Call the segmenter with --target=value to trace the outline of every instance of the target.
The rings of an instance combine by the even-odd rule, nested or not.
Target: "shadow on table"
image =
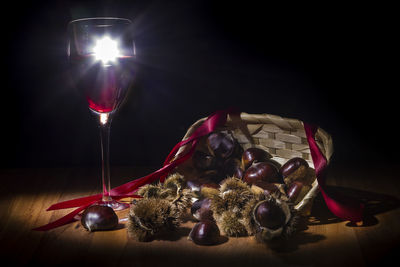
[[[272,240],[266,244],[267,247],[275,252],[284,253],[292,252],[297,250],[303,245],[314,243],[316,243],[325,239],[327,238],[324,235],[311,233],[309,232],[300,231],[293,236],[288,239],[280,239]]]
[[[323,225],[343,222],[343,220],[332,214],[326,205],[320,193],[315,199],[311,214],[309,218],[305,218],[298,227],[298,232],[290,238],[290,241],[282,239],[273,240],[267,244],[268,247],[277,252],[289,252],[297,250],[303,245],[311,243],[315,243],[325,239],[324,235],[309,233],[311,232],[305,232],[309,226],[318,225]],[[393,196],[360,190],[336,186],[330,186],[326,189],[330,192],[338,193],[342,195],[349,196],[358,200],[365,205],[365,210],[362,224],[357,224],[349,222],[345,226],[352,227],[367,227],[379,224],[379,221],[376,217],[376,215],[396,209],[400,207],[400,200]]]
[[[180,227],[173,231],[162,234],[159,234],[152,239],[148,240],[148,242],[151,242],[156,240],[171,241],[177,241],[181,239],[182,238],[186,238],[188,237],[191,230],[191,228],[185,227]],[[220,236],[220,237],[217,243],[212,245],[215,245],[213,246],[220,245],[227,242],[228,240],[228,238],[224,236]]]
[[[348,196],[357,200],[364,204],[365,206],[363,222],[361,224],[357,224],[349,222],[345,226],[356,227],[366,227],[375,225],[379,223],[379,221],[375,216],[382,213],[394,210],[400,207],[400,200],[393,196],[350,188],[335,186],[330,186],[326,189],[330,192],[338,193],[342,195]],[[320,194],[315,199],[308,225],[321,225],[342,222],[342,220],[331,213]]]

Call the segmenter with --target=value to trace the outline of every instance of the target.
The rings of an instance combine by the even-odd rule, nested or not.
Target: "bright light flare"
[[[109,116],[109,114],[107,113],[100,113],[100,122],[103,126],[104,125],[108,122]]]
[[[113,40],[109,37],[104,37],[104,38],[97,40],[95,45],[93,49],[93,53],[96,59],[97,60],[101,60],[104,64],[106,63],[115,61],[120,55],[117,41]]]

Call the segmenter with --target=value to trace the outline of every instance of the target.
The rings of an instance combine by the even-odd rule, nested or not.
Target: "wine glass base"
[[[110,200],[108,201],[100,201],[96,204],[101,205],[102,205],[110,207],[114,210],[117,211],[127,209],[130,207],[130,204],[116,201],[117,200]]]

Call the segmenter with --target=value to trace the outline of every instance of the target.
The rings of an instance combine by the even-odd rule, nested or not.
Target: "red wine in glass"
[[[128,91],[132,84],[135,74],[133,63],[133,57],[129,56],[117,58],[112,62],[104,63],[93,58],[95,56],[87,56],[71,60],[71,66],[75,66],[77,75],[74,75],[75,85],[80,92],[86,98],[89,108],[93,111],[99,113],[109,113],[115,111],[123,101]]]
[[[103,185],[102,200],[98,203],[109,206],[116,210],[128,208],[129,204],[123,203],[114,199],[110,187],[109,152],[109,138],[111,121],[116,111],[125,99],[128,90],[131,86],[135,75],[134,61],[135,57],[135,48],[131,31],[132,23],[129,19],[101,17],[102,18],[88,18],[71,21],[68,26],[68,47],[67,51],[69,60],[71,77],[75,86],[84,97],[86,98],[89,108],[98,120],[101,139],[102,187]]]

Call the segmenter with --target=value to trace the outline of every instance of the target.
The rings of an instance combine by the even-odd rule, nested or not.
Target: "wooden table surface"
[[[36,264],[47,265],[94,264],[112,266],[277,266],[380,266],[395,258],[400,242],[400,216],[399,203],[400,183],[397,173],[393,172],[394,166],[367,166],[331,166],[328,183],[334,188],[356,196],[367,201],[367,213],[365,222],[360,227],[333,217],[319,195],[315,201],[312,216],[304,229],[291,239],[268,246],[256,242],[253,237],[227,239],[224,243],[214,246],[199,246],[187,240],[187,236],[194,222],[185,222],[176,235],[166,240],[159,240],[146,243],[140,243],[128,238],[126,229],[122,223],[118,230],[89,233],[77,222],[46,232],[39,232],[30,230],[62,216],[69,210],[51,211],[44,211],[53,203],[100,192],[98,170],[81,168],[61,169],[0,169],[0,178],[3,184],[0,189],[0,215],[1,263],[7,263],[11,266]],[[146,168],[112,167],[112,184],[116,186],[154,171],[156,168]],[[127,211],[118,213],[121,219]]]

